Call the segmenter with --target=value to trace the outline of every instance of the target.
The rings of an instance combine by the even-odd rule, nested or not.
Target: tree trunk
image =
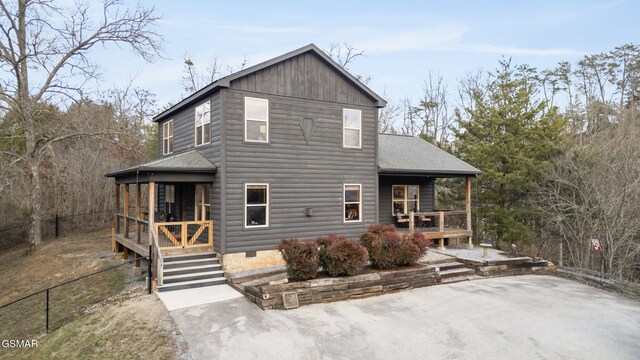
[[[39,169],[39,160],[37,156],[33,156],[30,168],[31,172],[31,187],[32,191],[31,198],[32,209],[31,214],[31,228],[30,245],[35,246],[40,245],[42,238],[42,229],[41,225],[42,215],[42,210],[41,203],[42,195],[41,181]]]

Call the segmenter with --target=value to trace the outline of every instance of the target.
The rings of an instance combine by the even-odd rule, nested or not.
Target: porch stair
[[[474,269],[468,268],[462,263],[455,261],[450,262],[435,264],[436,270],[440,275],[440,283],[451,283],[468,280],[475,279],[476,277]]]
[[[157,292],[162,292],[209,286],[221,285],[226,283],[226,279],[222,270],[219,258],[214,253],[202,253],[198,254],[185,254],[168,256],[164,258],[163,277],[163,284],[157,287]]]

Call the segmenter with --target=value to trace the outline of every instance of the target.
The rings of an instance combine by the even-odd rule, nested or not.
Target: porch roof
[[[124,169],[108,173],[104,176],[115,178],[116,183],[146,183],[150,181],[163,182],[212,182],[217,171],[217,166],[207,159],[198,150],[192,150],[186,152],[148,162]]]
[[[418,137],[401,135],[379,134],[378,163],[379,174],[428,175],[442,177],[469,176],[475,176],[481,173],[480,170],[424,140]]]

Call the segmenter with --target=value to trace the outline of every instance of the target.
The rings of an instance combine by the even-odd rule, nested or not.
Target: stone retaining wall
[[[517,258],[513,258],[494,260],[483,260],[485,261],[461,258],[457,258],[457,261],[462,263],[469,267],[475,269],[477,275],[485,277],[491,277],[517,275],[530,274],[534,273],[538,274],[545,273],[555,273],[555,266],[549,261],[538,259],[534,259],[527,257],[519,257]]]
[[[284,308],[283,293],[296,292],[300,305],[346,300],[373,296],[405,289],[418,288],[433,285],[440,282],[440,276],[433,266],[415,266],[407,269],[382,271],[347,277],[323,278],[305,281],[280,284],[244,286],[243,291],[246,297],[263,309],[280,309]]]

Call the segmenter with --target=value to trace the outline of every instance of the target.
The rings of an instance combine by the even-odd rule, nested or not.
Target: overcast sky
[[[122,84],[129,78],[136,77],[135,84],[157,94],[161,105],[179,99],[184,93],[179,83],[186,56],[195,64],[205,67],[213,57],[226,64],[238,66],[245,57],[249,66],[311,43],[325,49],[333,42],[349,42],[366,53],[349,67],[352,73],[371,77],[370,88],[397,100],[404,97],[418,98],[425,78],[429,71],[442,74],[453,92],[456,80],[477,69],[493,70],[501,56],[510,57],[517,63],[526,63],[540,69],[552,67],[560,61],[576,61],[584,55],[608,51],[619,45],[640,42],[640,0],[602,1],[350,1],[180,1],[141,1],[144,6],[154,6],[163,19],[158,30],[165,40],[165,59],[148,64],[128,53],[119,51],[99,52],[104,81],[100,87]]]

